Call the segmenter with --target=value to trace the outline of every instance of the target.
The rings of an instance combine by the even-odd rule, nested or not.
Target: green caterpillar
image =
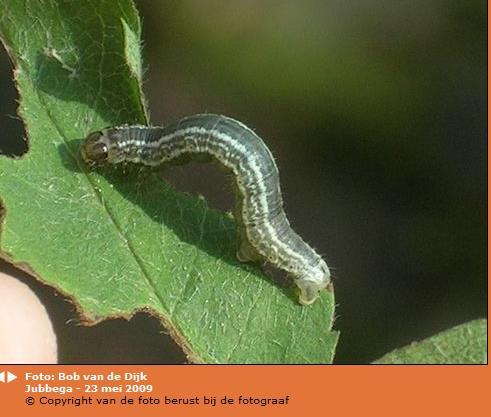
[[[235,216],[238,223],[241,241],[237,256],[240,261],[266,261],[272,265],[289,273],[300,290],[299,303],[306,305],[313,303],[321,290],[330,284],[330,271],[324,259],[296,233],[292,229],[284,212],[278,170],[271,153],[262,140],[250,129],[243,124],[226,116],[210,114],[199,114],[184,118],[166,127],[130,126],[114,127],[91,133],[82,144],[81,154],[85,162],[90,166],[128,162],[152,166],[156,166],[173,161],[182,163],[191,158],[211,157],[233,173],[238,193]]]

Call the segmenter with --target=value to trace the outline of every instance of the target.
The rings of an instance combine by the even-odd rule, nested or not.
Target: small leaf
[[[334,294],[325,292],[319,301],[309,308],[299,306],[291,288],[281,288],[255,266],[239,264],[235,259],[237,237],[234,222],[227,216],[209,208],[203,200],[176,192],[152,174],[144,180],[134,173],[109,171],[88,172],[78,154],[80,140],[90,132],[110,125],[147,122],[141,93],[140,24],[136,10],[130,0],[85,0],[81,8],[80,2],[56,0],[3,0],[0,18],[1,38],[15,64],[15,78],[20,95],[19,111],[28,133],[29,147],[28,153],[18,160],[0,157],[0,196],[3,209],[0,240],[1,256],[19,265],[72,298],[85,322],[94,323],[109,317],[128,317],[141,309],[157,315],[193,361],[211,363],[328,363],[332,361],[338,333],[331,331],[334,311]]]
[[[378,364],[483,364],[487,362],[487,320],[482,319],[473,321],[463,324],[442,332],[420,342],[415,342],[408,346],[400,349],[397,349],[374,362]]]

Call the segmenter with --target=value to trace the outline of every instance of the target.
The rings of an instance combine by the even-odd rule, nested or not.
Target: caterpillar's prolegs
[[[245,240],[241,239],[239,243],[239,247],[237,251],[236,256],[239,261],[244,263],[246,262],[257,261],[261,260],[261,257],[253,247]]]

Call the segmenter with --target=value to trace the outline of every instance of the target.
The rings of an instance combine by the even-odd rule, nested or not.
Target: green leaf
[[[19,113],[24,121],[29,141],[28,153],[18,160],[0,157],[0,195],[3,208],[0,242],[3,257],[20,266],[72,298],[85,322],[94,323],[109,317],[128,317],[142,309],[158,316],[192,361],[210,363],[328,363],[332,361],[338,333],[331,330],[334,311],[334,296],[327,292],[311,307],[298,306],[293,289],[280,287],[253,265],[241,265],[235,259],[237,236],[233,219],[208,207],[204,200],[176,192],[153,174],[144,179],[135,172],[88,172],[77,154],[80,141],[89,132],[110,125],[147,122],[141,92],[140,23],[135,9],[130,0],[85,0],[82,8],[79,2],[57,0],[3,0],[0,18],[0,35],[15,65],[15,78],[20,95]]]
[[[420,342],[415,342],[408,346],[400,349],[397,349],[374,362],[380,364],[483,364],[487,362],[487,320],[481,319],[463,324],[442,332]]]

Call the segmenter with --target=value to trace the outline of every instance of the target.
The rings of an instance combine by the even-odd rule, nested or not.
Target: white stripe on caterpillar
[[[325,261],[292,230],[283,209],[278,170],[271,153],[262,140],[250,129],[240,122],[225,116],[210,114],[199,114],[184,118],[166,127],[152,127],[139,125],[114,127],[91,133],[84,141],[81,147],[82,159],[90,166],[128,162],[137,163],[149,166],[156,166],[167,163],[184,163],[191,158],[201,160],[205,157],[213,159],[233,173],[238,194],[234,213],[241,238],[237,256],[240,261],[265,261],[289,273],[300,290],[299,303],[306,305],[313,303],[321,290],[330,284],[330,271]]]

